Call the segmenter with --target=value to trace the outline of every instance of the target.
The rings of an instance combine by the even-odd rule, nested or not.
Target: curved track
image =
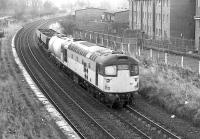
[[[35,43],[34,37],[35,28],[39,25],[43,23],[43,21],[39,21],[26,26],[21,30],[20,30],[16,36],[15,42],[18,54],[22,62],[29,73],[33,79],[39,86],[39,87],[45,94],[48,98],[56,107],[62,114],[64,118],[70,122],[73,127],[80,136],[82,138],[127,138],[140,137],[133,131],[128,131],[132,129],[127,129],[126,126],[121,126],[115,118],[109,117],[109,114],[104,108],[101,104],[94,104],[97,102],[93,99],[94,107],[88,105],[88,103],[82,101],[84,101],[79,94],[84,95],[86,94],[81,92],[84,90],[80,88],[73,84],[67,77],[61,80],[59,76],[63,77],[63,73],[56,69],[55,65],[52,66],[52,62],[46,61],[47,57],[40,51]],[[92,97],[83,96],[87,99],[90,99]],[[59,71],[55,75],[55,70]],[[115,128],[115,124],[118,124]],[[87,100],[85,101],[91,101]]]
[[[53,98],[48,94],[49,90],[49,88],[44,85],[38,77],[38,76],[33,69],[36,69],[36,65],[37,66],[39,70],[39,68],[43,69],[44,74],[48,80],[53,81],[56,86],[56,88],[60,90],[54,92],[65,92],[51,77],[40,64],[37,59],[34,55],[30,47],[31,44],[30,44],[29,40],[31,32],[35,29],[35,27],[39,25],[44,22],[40,22],[36,24],[33,25],[35,26],[29,25],[28,25],[27,29],[26,27],[18,32],[17,36],[15,37],[19,38],[15,40],[15,41],[17,45],[17,51],[19,55],[20,53],[20,58],[22,61],[22,62],[35,82],[40,85],[39,87],[45,94],[48,98],[54,105],[56,108],[62,115],[71,125],[79,135],[82,138],[88,138],[88,135],[84,134],[84,132],[80,130],[80,127],[72,122],[73,120],[69,118],[68,119],[69,115],[62,111],[57,102],[55,102]],[[68,97],[69,100],[67,100],[68,104],[68,106],[74,107],[74,103],[76,106],[77,111],[82,111],[82,112],[87,120],[87,123],[93,124],[96,126],[98,133],[100,133],[102,134],[98,137],[107,138],[114,138],[113,136],[102,127],[88,114],[69,96]]]
[[[92,97],[87,94],[84,89],[77,85],[72,82],[67,75],[63,74],[63,72],[58,69],[39,47],[36,42],[35,35],[35,28],[42,25],[44,28],[47,24],[46,20],[41,20],[27,25],[21,30],[17,33],[15,41],[16,49],[19,56],[23,64],[33,79],[46,96],[53,104],[56,108],[62,115],[71,125],[81,138],[148,138],[157,137],[164,138],[166,137],[175,138],[175,136],[165,136],[155,135],[149,134],[149,131],[141,130],[133,120],[130,113],[127,114],[126,112],[113,110],[107,108]],[[139,124],[143,124],[141,120]]]

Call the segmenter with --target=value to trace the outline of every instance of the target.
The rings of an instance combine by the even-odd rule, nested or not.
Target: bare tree
[[[22,18],[24,15],[26,11],[27,5],[26,0],[20,0],[16,1],[13,1],[15,6],[14,8],[15,14],[13,15],[17,18]]]

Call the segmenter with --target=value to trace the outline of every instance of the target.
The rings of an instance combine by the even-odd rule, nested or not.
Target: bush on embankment
[[[157,104],[162,107],[170,113],[173,114],[177,115],[177,116],[191,121],[196,125],[200,126],[200,87],[199,89],[200,83],[197,76],[196,78],[193,73],[188,70],[181,69],[179,68],[169,67],[165,65],[159,65],[152,62],[151,60],[143,59],[141,63],[140,70],[140,89],[139,94],[149,100],[152,104]]]

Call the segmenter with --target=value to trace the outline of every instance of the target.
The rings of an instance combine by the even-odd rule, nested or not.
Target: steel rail
[[[81,107],[77,102],[73,100],[73,98],[66,93],[62,87],[61,88],[57,82],[56,84],[56,82],[46,71],[39,62],[37,58],[33,53],[30,47],[30,42],[29,44],[28,39],[26,39],[27,42],[26,43],[28,44],[29,50],[34,58],[35,60],[41,68],[51,80],[62,92],[66,94],[69,99],[82,111],[100,128],[109,136],[114,139],[114,138],[109,132],[96,122],[94,118],[93,118],[83,109]],[[72,126],[79,135],[83,138],[85,138],[79,131],[75,126],[75,125],[72,124],[68,118],[67,120],[67,116],[63,113],[61,109],[59,109],[59,108],[53,100],[48,94],[45,90],[45,88],[43,88],[40,84],[40,88],[42,88],[42,89],[48,96],[48,97],[54,105],[62,115],[67,121],[71,123],[70,125],[72,125]],[[28,63],[27,63],[22,51],[21,44],[20,47],[20,51],[25,63],[27,68],[28,68],[35,80],[36,81],[39,83],[38,79],[35,76],[34,78],[34,73],[29,66]],[[28,36],[29,35],[25,36],[28,37]]]
[[[25,57],[24,56],[22,50],[21,45],[19,45],[20,53],[20,54],[23,59],[24,63],[25,63],[27,68],[28,68],[29,72],[31,72],[31,77],[34,78],[34,82],[35,80],[38,87],[39,85],[39,87],[44,94],[45,92],[45,96],[47,96],[50,101],[58,111],[63,117],[72,127],[75,131],[80,137],[80,138],[85,139],[84,135],[79,132],[79,131],[76,127],[68,118],[63,112],[57,105],[54,101],[48,94],[46,90],[43,86],[39,84],[39,80],[34,76],[34,73],[28,65],[28,64]],[[20,44],[23,42],[18,43]]]
[[[164,133],[170,137],[176,139],[182,139],[180,137],[169,131],[158,124],[153,121],[142,114],[136,110],[129,106],[125,107],[131,112],[134,113],[140,117],[145,120],[150,124],[159,129]]]

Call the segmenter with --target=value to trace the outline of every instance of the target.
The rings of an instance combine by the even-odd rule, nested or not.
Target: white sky
[[[89,3],[91,7],[96,7],[100,6],[102,2],[109,3],[112,9],[116,9],[120,7],[120,8],[124,8],[128,7],[128,0],[79,0],[80,1],[88,2]],[[60,5],[65,4],[73,4],[77,2],[78,0],[51,0],[52,2],[53,3],[60,7]]]

